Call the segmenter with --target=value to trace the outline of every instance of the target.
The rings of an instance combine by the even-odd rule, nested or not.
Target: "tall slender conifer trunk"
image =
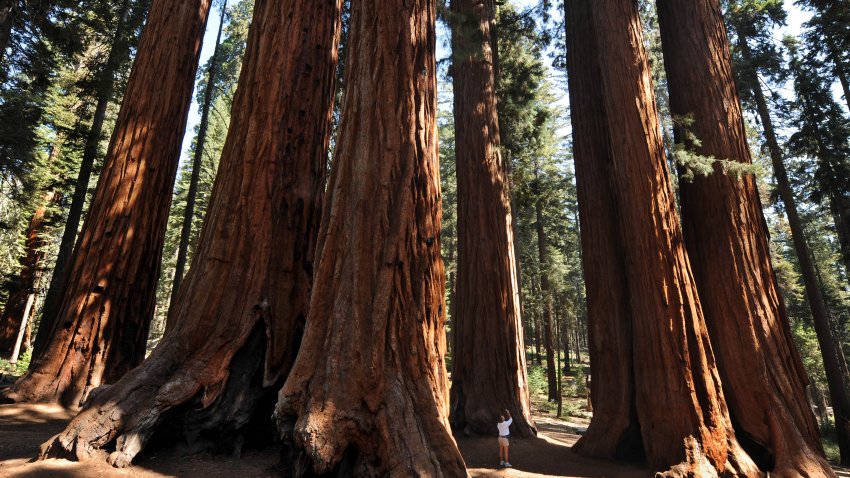
[[[39,358],[5,397],[17,401],[57,401],[67,405],[78,405],[94,388],[107,383],[113,383],[142,361],[154,306],[164,236],[171,196],[210,0],[190,0],[183,2],[154,0],[103,167],[87,218],[74,251],[51,337]]]
[[[834,476],[833,471],[825,459],[816,422],[805,394],[808,379],[795,346],[771,261],[766,228],[754,176],[748,173],[738,177],[724,172],[720,163],[715,163],[713,174],[679,181],[684,238],[733,422],[747,450],[763,470],[783,476]],[[732,72],[729,44],[718,0],[696,0],[684,3],[667,0],[658,0],[657,4],[672,115],[692,119],[687,132],[679,121],[675,131],[676,141],[688,150],[701,155],[748,164],[752,162],[746,136],[740,103]],[[698,145],[689,139],[692,135],[699,139]]]
[[[507,408],[514,418],[511,432],[522,437],[535,434],[531,415],[519,297],[511,208],[506,167],[501,156],[494,70],[496,46],[491,31],[495,16],[495,0],[452,0],[451,7],[455,128],[458,201],[458,254],[456,306],[453,325],[454,339],[451,399],[453,426],[480,434],[495,434],[494,425]]]
[[[341,0],[257,0],[233,107],[239,114],[233,115],[196,254],[171,314],[172,327],[145,362],[102,393],[45,447],[44,456],[74,455],[80,459],[91,458],[98,449],[114,446],[108,462],[125,467],[159,429],[174,429],[195,447],[238,448],[246,436],[256,438],[271,427],[269,423],[277,392],[294,362],[308,312],[333,107],[335,71],[340,30]]]
[[[294,476],[394,476],[451,477],[466,476],[465,466],[450,431],[448,381],[444,362],[445,278],[440,249],[441,212],[436,119],[436,6],[433,0],[376,0],[351,3],[351,29],[347,44],[345,92],[335,159],[327,192],[317,252],[319,258],[308,321],[298,358],[281,392],[276,415],[285,440],[289,443],[289,466]]]
[[[591,10],[596,34],[606,128],[610,141],[612,183],[618,211],[619,238],[622,245],[632,318],[633,365],[636,388],[636,405],[646,458],[652,468],[664,470],[666,476],[710,476],[718,474],[757,476],[761,473],[738,443],[733,431],[688,258],[684,249],[671,186],[669,180],[648,61],[636,2],[617,0],[593,0]]]

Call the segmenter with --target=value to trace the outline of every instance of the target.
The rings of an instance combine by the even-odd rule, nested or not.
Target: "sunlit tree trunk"
[[[666,470],[667,476],[709,476],[722,473],[743,476],[760,476],[759,470],[738,443],[733,431],[688,258],[683,246],[680,228],[668,174],[648,61],[636,2],[617,0],[595,0],[591,6],[601,72],[602,95],[611,155],[611,177],[618,210],[619,237],[625,260],[625,272],[632,315],[633,364],[636,390],[636,404],[646,458],[652,468]]]
[[[436,119],[436,6],[434,0],[379,0],[351,3],[351,30],[347,45],[346,89],[335,160],[328,187],[317,252],[318,260],[309,316],[298,358],[282,390],[276,414],[288,448],[286,465],[295,477],[329,473],[335,476],[391,476],[454,477],[466,475],[464,464],[449,429],[448,381],[444,361],[445,279],[440,249],[441,212]]]
[[[632,369],[631,315],[625,271],[625,257],[621,247],[616,205],[611,177],[612,160],[602,97],[601,73],[597,58],[597,48],[590,7],[592,0],[566,0],[567,52],[570,100],[582,250],[588,320],[588,349],[591,365],[591,395],[594,414],[587,431],[574,446],[574,450],[583,455],[604,458],[641,459],[643,450],[634,399],[635,393],[634,373]]]
[[[742,72],[753,86],[752,92],[756,102],[757,112],[760,118],[777,185],[777,190],[782,201],[791,231],[792,240],[799,263],[808,302],[821,351],[829,389],[830,400],[834,411],[836,429],[842,464],[850,464],[850,397],[839,357],[841,350],[837,345],[831,329],[828,312],[813,261],[813,256],[806,239],[803,226],[783,158],[783,152],[778,141],[766,98],[755,70],[748,69]],[[745,63],[749,65],[752,61],[752,53],[746,39],[739,34],[738,47]],[[737,28],[739,33],[744,29]]]
[[[511,208],[506,170],[501,156],[493,61],[496,49],[491,37],[495,6],[494,0],[451,0],[455,131],[458,202],[458,245],[456,311],[454,317],[454,340],[451,397],[453,426],[480,434],[496,434],[494,424],[507,408],[514,418],[512,433],[525,437],[535,433],[531,417],[514,250]]]
[[[58,401],[67,405],[76,405],[98,386],[114,382],[142,361],[154,305],[167,217],[209,6],[209,0],[174,2],[155,0],[151,9],[99,181],[93,196],[90,209],[71,260],[51,338],[38,359],[7,395],[8,399],[19,401]]]
[[[783,476],[832,476],[833,472],[823,454],[816,422],[805,395],[808,379],[793,341],[784,304],[780,295],[770,257],[766,228],[754,176],[748,172],[739,177],[731,173],[725,174],[720,163],[715,163],[713,174],[679,182],[683,231],[730,411],[738,432],[748,438],[743,443],[762,469]],[[683,4],[669,0],[658,0],[657,4],[672,115],[693,120],[689,127],[677,122],[676,141],[688,150],[704,156],[750,164],[751,160],[739,99],[732,72],[729,45],[718,0],[696,0]],[[691,136],[699,139],[696,145]]]
[[[238,451],[244,436],[254,437],[268,426],[276,395],[293,362],[308,313],[333,102],[337,45],[339,40],[341,1],[285,0],[262,0],[255,2],[253,19],[233,106],[233,114],[198,248],[175,305],[171,312],[173,326],[144,363],[92,399],[92,403],[47,447],[44,456],[72,454],[81,459],[91,458],[99,448],[115,448],[108,461],[116,466],[126,466],[158,429],[175,429],[194,447],[213,446]]]

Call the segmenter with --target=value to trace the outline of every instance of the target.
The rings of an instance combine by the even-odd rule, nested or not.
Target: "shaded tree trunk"
[[[17,15],[18,7],[18,0],[0,0],[0,66],[2,66],[6,50],[8,48],[12,30]]]
[[[850,83],[844,62],[842,61],[841,54],[834,39],[827,35],[826,41],[827,41],[828,56],[833,66],[833,70],[841,85],[844,98],[849,110],[850,110]]]
[[[766,227],[754,176],[748,173],[740,177],[724,173],[721,164],[715,162],[713,174],[679,181],[683,233],[732,419],[743,445],[763,470],[783,476],[835,476],[825,459],[816,422],[805,395],[808,379],[791,334],[787,312],[779,292],[770,256]],[[732,72],[729,44],[718,0],[698,0],[684,4],[667,0],[658,0],[657,4],[672,115],[694,119],[686,132],[679,123],[675,130],[676,141],[687,149],[701,155],[748,164],[752,163],[738,95]],[[689,133],[699,139],[699,145],[689,139]]]
[[[618,212],[619,237],[625,257],[625,271],[632,315],[633,353],[637,411],[647,461],[654,469],[667,469],[666,476],[709,476],[715,474],[760,476],[759,470],[738,443],[733,431],[688,258],[684,249],[666,164],[659,122],[637,4],[618,0],[595,0],[591,6],[601,72],[602,95],[608,135],[618,140],[610,142],[612,181]]]
[[[542,307],[543,345],[546,355],[547,373],[548,401],[557,401],[557,379],[558,367],[555,362],[553,335],[553,314],[552,293],[549,278],[548,244],[543,221],[543,205],[539,189],[539,169],[535,164],[535,172],[534,193],[537,198],[535,202],[536,228],[540,274],[540,285],[543,302]]]
[[[235,114],[229,129],[211,199],[197,249],[173,310],[173,327],[145,362],[95,398],[46,449],[42,456],[72,454],[83,460],[100,448],[116,446],[108,461],[117,466],[126,466],[159,429],[175,428],[197,446],[239,447],[243,436],[255,436],[267,426],[277,393],[293,362],[308,312],[332,112],[337,45],[339,41],[341,0],[317,3],[310,0],[265,0],[257,1],[233,106]]]
[[[761,120],[765,138],[777,183],[777,189],[786,213],[796,254],[798,259],[806,293],[806,297],[809,304],[822,356],[835,418],[836,429],[842,464],[850,464],[850,398],[847,391],[847,386],[838,355],[839,351],[832,333],[827,309],[814,266],[811,252],[807,243],[791,185],[783,160],[783,153],[776,136],[766,99],[756,71],[750,69],[742,72],[751,81],[758,114]],[[738,47],[745,62],[751,64],[752,54],[745,38],[739,34]],[[738,28],[739,33],[745,30]]]
[[[22,338],[21,331],[26,329],[32,305],[45,254],[44,248],[47,242],[43,234],[43,228],[48,218],[48,210],[60,200],[61,195],[52,191],[45,194],[40,204],[34,213],[27,229],[24,255],[20,261],[22,266],[21,271],[13,284],[14,288],[10,293],[0,317],[0,357],[8,358],[12,356],[13,350]]]
[[[612,159],[602,96],[601,72],[597,57],[598,51],[591,13],[591,0],[566,0],[567,67],[579,212],[583,274],[585,279],[589,355],[591,367],[590,392],[594,414],[587,431],[574,446],[574,450],[582,455],[601,458],[642,459],[643,453],[639,424],[636,415],[634,374],[632,360],[632,321],[625,270],[625,256],[619,240],[618,210],[611,181]]]
[[[6,397],[16,401],[58,401],[66,405],[77,405],[93,389],[105,383],[113,383],[142,361],[155,300],[165,228],[184,130],[209,7],[209,0],[196,0],[178,3],[154,0],[117,120],[115,129],[88,215],[69,264],[68,274],[50,339],[44,350],[25,376],[18,381]]]
[[[297,360],[281,392],[276,413],[278,424],[289,446],[287,467],[297,476],[465,476],[465,465],[449,429],[448,381],[443,358],[445,351],[444,273],[440,250],[440,189],[436,129],[435,1],[431,0],[351,2],[351,29],[347,45],[345,94],[336,153],[327,193],[317,252],[320,257],[311,298],[310,316]]]
[[[95,160],[99,154],[99,150],[107,109],[114,95],[115,75],[130,53],[130,43],[127,38],[127,30],[136,28],[135,24],[128,25],[130,8],[130,2],[125,0],[122,6],[109,54],[103,68],[100,73],[94,115],[86,137],[78,174],[75,182],[68,213],[55,264],[44,302],[41,321],[33,346],[33,362],[37,361],[44,353],[51,338],[54,334],[65,285],[68,280],[68,270],[82,217]],[[145,16],[146,7],[132,17],[135,23],[141,24]]]
[[[176,263],[169,305],[169,310],[175,306],[187,259],[197,193],[199,183],[203,157],[216,78],[218,72],[221,40],[226,21],[227,9],[227,0],[221,6],[221,19],[217,33],[214,50],[210,59],[203,102],[201,109],[201,116],[192,164],[192,169],[189,188],[187,194]],[[166,321],[166,332],[173,326],[173,322]],[[168,318],[176,318],[177,315],[168,314]]]
[[[519,298],[511,208],[506,170],[501,157],[493,62],[495,49],[491,37],[495,6],[494,0],[451,0],[454,102],[458,205],[457,314],[454,318],[454,340],[451,397],[451,425],[466,432],[494,435],[497,431],[494,425],[507,408],[513,417],[512,434],[530,436],[536,433],[531,416]]]

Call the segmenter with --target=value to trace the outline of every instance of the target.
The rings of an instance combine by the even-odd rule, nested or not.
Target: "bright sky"
[[[801,29],[801,25],[811,16],[807,12],[803,12],[793,4],[793,0],[785,0],[785,7],[788,12],[788,26],[776,32],[777,39],[781,39],[783,35],[788,34],[796,35]],[[208,23],[203,45],[200,64],[204,64],[210,57],[214,48],[215,37],[221,19],[219,10],[213,9]],[[188,160],[189,150],[194,134],[195,127],[200,121],[199,107],[193,96],[187,127],[182,146],[181,162]],[[446,58],[449,54],[448,39],[448,33],[442,26],[438,26],[438,38],[437,55],[438,59]],[[513,0],[519,7],[525,7],[535,4],[539,0]]]

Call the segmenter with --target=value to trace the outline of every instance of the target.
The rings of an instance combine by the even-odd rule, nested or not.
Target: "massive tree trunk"
[[[440,189],[436,131],[435,1],[431,0],[379,0],[352,3],[346,79],[347,89],[341,116],[339,139],[327,194],[317,253],[319,257],[307,326],[298,358],[282,390],[276,413],[285,440],[290,444],[288,454],[293,475],[457,477],[466,475],[464,463],[449,429],[448,381],[443,357],[445,352],[444,272],[440,251]]]
[[[144,20],[146,8],[136,12],[130,19],[130,0],[124,0],[108,57],[98,80],[96,104],[91,125],[86,136],[80,167],[74,186],[68,213],[55,264],[44,303],[40,325],[33,346],[33,362],[37,361],[44,353],[53,334],[58,312],[63,296],[63,289],[67,281],[67,269],[71,259],[76,238],[82,216],[94,163],[98,155],[107,109],[114,95],[115,74],[130,52],[127,30],[133,30]]]
[[[219,170],[197,250],[174,309],[173,326],[147,360],[105,391],[95,395],[90,405],[46,448],[45,456],[71,453],[83,460],[115,442],[115,451],[108,459],[115,466],[126,466],[159,428],[183,427],[184,439],[203,447],[205,440],[238,448],[243,433],[255,434],[252,423],[268,424],[277,393],[295,358],[308,310],[333,101],[337,45],[339,40],[341,0],[320,2],[309,0],[261,0],[256,3],[243,65],[233,106],[235,114],[224,146]]]
[[[212,105],[213,96],[218,69],[222,34],[226,23],[227,9],[227,0],[221,6],[221,19],[217,33],[214,50],[209,60],[209,68],[207,74],[203,103],[201,107],[201,116],[193,158],[189,189],[187,193],[177,257],[174,274],[169,305],[169,310],[175,306],[180,286],[182,282],[186,263],[194,215],[195,205],[209,121],[209,116]],[[173,322],[166,322],[166,331],[173,326]],[[167,314],[169,319],[177,318],[177,315]]]
[[[2,66],[6,50],[8,47],[11,34],[18,8],[18,0],[0,0],[0,66]]]
[[[514,418],[511,433],[528,437],[536,432],[531,417],[513,238],[512,218],[506,171],[501,155],[494,77],[494,50],[490,31],[495,13],[494,0],[452,0],[452,41],[458,208],[458,248],[457,285],[451,394],[452,425],[467,432],[495,435],[498,418],[507,408]]]
[[[766,227],[754,176],[748,173],[740,177],[724,173],[720,163],[715,163],[713,174],[679,182],[683,232],[733,423],[743,445],[763,470],[783,476],[834,476],[821,447],[817,424],[804,392],[808,379],[794,343],[770,258]],[[682,3],[669,0],[659,0],[657,4],[672,115],[683,117],[689,116],[693,121],[685,132],[680,124],[675,131],[676,141],[688,150],[704,156],[750,164],[751,160],[739,99],[732,72],[729,45],[718,0],[698,0]],[[700,140],[694,145],[691,135]]]
[[[548,245],[545,231],[542,208],[543,204],[539,187],[539,168],[535,164],[535,175],[534,192],[536,197],[535,204],[537,244],[540,275],[540,287],[543,302],[542,306],[543,328],[543,343],[546,355],[548,395],[548,400],[553,402],[558,400],[557,374],[561,372],[555,362],[553,336],[553,315],[552,292],[549,277]]]
[[[618,213],[619,235],[625,259],[625,271],[632,314],[633,356],[637,410],[647,461],[654,469],[668,469],[668,476],[710,476],[717,473],[758,476],[759,470],[737,442],[728,413],[688,258],[684,249],[666,164],[658,117],[636,2],[617,0],[595,0],[591,7],[600,63],[603,104],[609,138],[612,161],[611,171]]]
[[[179,2],[154,0],[110,145],[88,215],[69,266],[67,280],[48,345],[28,373],[17,382],[6,398],[18,401],[58,401],[67,405],[77,405],[94,387],[114,382],[142,361],[153,309],[165,229],[171,196],[210,0]]]
[[[637,459],[644,457],[634,399],[635,389],[632,360],[631,317],[623,251],[619,239],[618,215],[611,178],[612,161],[602,98],[601,72],[598,64],[596,43],[589,0],[567,0],[565,4],[570,107],[580,222],[582,261],[587,302],[588,349],[591,365],[591,396],[593,407],[593,417],[587,431],[573,447],[581,455],[604,458]]]
[[[813,261],[813,257],[806,240],[803,225],[799,214],[791,185],[783,160],[783,151],[779,145],[770,115],[767,101],[755,70],[747,69],[741,73],[747,76],[753,89],[758,114],[761,120],[767,146],[769,151],[780,198],[785,207],[795,251],[797,256],[822,356],[835,418],[836,429],[842,464],[850,464],[850,397],[839,357],[840,351],[833,336],[827,309]],[[738,47],[746,64],[752,64],[752,54],[746,38],[739,35],[744,29],[738,27]]]
[[[37,284],[40,274],[45,253],[44,248],[47,242],[43,231],[49,208],[59,201],[61,195],[52,191],[45,194],[41,203],[35,211],[26,232],[25,252],[21,260],[22,269],[14,283],[14,288],[10,293],[0,317],[0,357],[9,358],[19,341],[19,335],[22,339],[21,329],[26,327],[26,323],[31,312]]]

